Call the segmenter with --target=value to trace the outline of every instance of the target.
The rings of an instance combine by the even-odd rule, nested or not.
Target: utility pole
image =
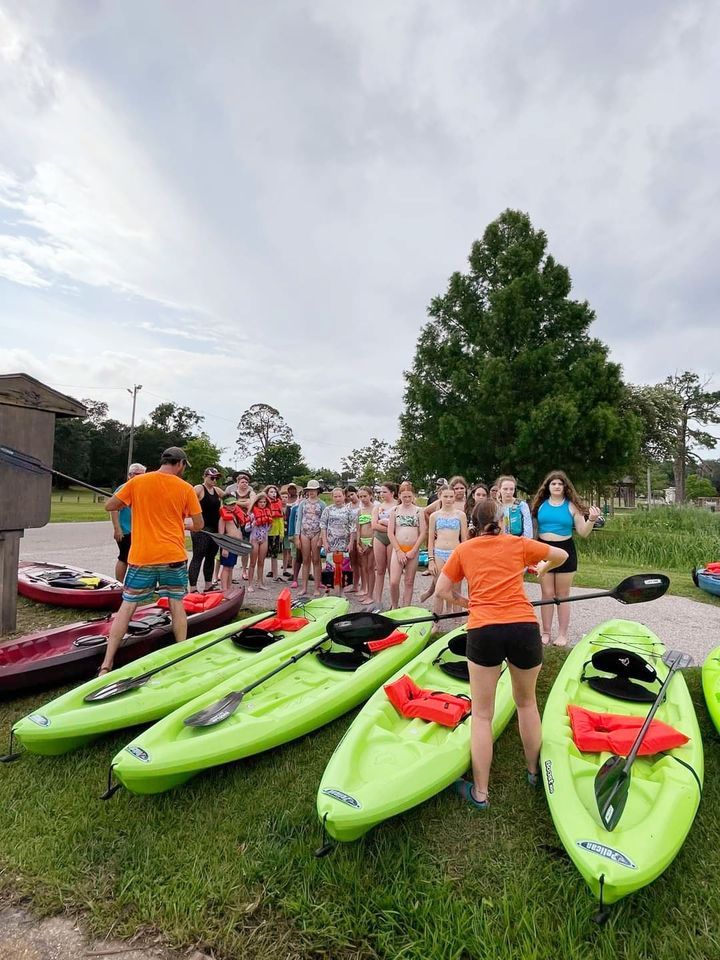
[[[650,510],[652,498],[652,489],[651,468],[648,463],[647,470],[647,507],[648,511]]]
[[[134,385],[133,389],[126,388],[128,393],[132,395],[133,399],[131,420],[129,440],[129,446],[127,466],[127,471],[129,474],[129,469],[132,462],[135,425],[136,403],[137,392],[142,389],[142,385]]]

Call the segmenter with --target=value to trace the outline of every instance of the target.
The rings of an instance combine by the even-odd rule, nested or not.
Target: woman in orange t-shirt
[[[527,769],[527,780],[533,786],[537,785],[541,732],[535,689],[542,662],[542,646],[537,618],[523,588],[523,572],[528,565],[537,564],[539,578],[568,559],[564,550],[526,538],[501,533],[497,502],[485,499],[475,506],[472,520],[476,536],[456,547],[439,576],[436,587],[436,596],[468,609],[467,653],[472,701],[471,743],[473,783],[463,779],[456,782],[456,791],[478,810],[488,807],[488,784],[493,752],[492,725],[496,689],[504,660],[508,661]],[[464,579],[468,582],[468,598],[453,587]]]

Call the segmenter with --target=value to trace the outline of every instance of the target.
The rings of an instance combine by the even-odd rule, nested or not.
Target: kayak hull
[[[264,663],[245,668],[207,693],[184,706],[145,732],[117,754],[112,763],[114,776],[134,794],[154,794],[178,786],[204,770],[261,753],[305,735],[334,720],[364,701],[401,666],[420,652],[429,638],[431,624],[416,624],[406,628],[408,636],[404,643],[382,650],[353,672],[332,669],[321,662],[315,654],[308,654],[249,693],[233,714],[221,723],[208,727],[189,727],[183,723],[187,717],[219,700],[231,692],[247,686],[306,647],[306,643],[273,655]],[[396,619],[419,616],[427,612],[421,608],[404,608],[387,614]]]
[[[675,674],[656,716],[691,738],[684,746],[662,754],[640,757],[633,764],[627,804],[619,822],[611,833],[601,823],[594,791],[595,776],[611,753],[581,753],[574,743],[566,706],[571,703],[598,712],[646,716],[650,705],[617,700],[594,690],[580,680],[584,662],[603,647],[617,647],[641,654],[654,666],[661,681],[669,670],[661,661],[665,645],[643,625],[625,620],[611,620],[595,628],[570,652],[552,688],[544,711],[541,768],[549,806],[560,840],[596,898],[609,905],[654,881],[674,859],[691,827],[698,807],[703,776],[703,753],[700,730],[683,675]],[[657,692],[657,683],[648,688]]]
[[[708,711],[716,728],[720,733],[720,645],[710,652],[703,664],[702,671],[702,679],[703,691]]]
[[[322,777],[317,796],[317,810],[328,834],[337,841],[353,842],[375,826],[424,802],[449,786],[470,767],[470,717],[453,729],[417,718],[406,719],[392,706],[382,686],[362,709],[335,750]],[[437,640],[394,675],[393,680],[408,674],[420,688],[470,696],[469,682],[448,676],[435,661],[444,651],[450,638],[467,633],[464,626]],[[498,683],[492,730],[496,739],[505,728],[515,711],[509,673],[505,668]],[[445,652],[442,659],[463,662],[461,658]]]
[[[702,571],[696,571],[697,583],[698,587],[708,593],[714,596],[720,597],[720,575],[716,575],[705,573]]]
[[[98,620],[87,620],[27,635],[15,640],[0,643],[0,696],[11,696],[30,690],[38,690],[51,686],[83,680],[94,675],[101,664],[113,619],[110,614],[105,618]],[[115,664],[120,667],[174,641],[169,614],[154,604],[138,607],[132,618],[134,623],[162,617],[166,621],[144,632],[129,633],[116,655]],[[236,620],[244,599],[244,586],[230,591],[216,607],[187,616],[188,637],[192,638]]]
[[[56,606],[84,609],[118,610],[122,602],[122,584],[111,578],[105,577],[80,568],[43,562],[27,561],[20,561],[18,568],[18,593],[29,599]],[[42,575],[63,570],[67,570],[78,576],[82,575],[100,577],[101,587],[90,589],[73,589],[54,586],[42,579]]]
[[[299,632],[277,631],[278,640],[264,651],[256,652],[238,648],[230,638],[238,631],[273,616],[269,610],[149,654],[100,678],[94,678],[43,706],[14,725],[13,734],[27,751],[44,755],[59,755],[84,745],[102,735],[130,727],[155,722],[237,672],[243,663],[258,664],[278,650],[294,646],[305,637],[307,643],[321,634],[328,620],[345,612],[348,606],[347,601],[335,598],[319,598],[293,610],[296,616],[305,615],[311,622]],[[220,642],[155,675],[144,685],[107,700],[87,702],[84,697],[114,682],[138,676],[192,651],[196,651],[215,640]]]

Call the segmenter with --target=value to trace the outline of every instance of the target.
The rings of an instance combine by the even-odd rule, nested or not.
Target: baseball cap
[[[175,461],[175,462],[184,461],[189,466],[191,466],[186,453],[182,448],[175,446],[166,449],[161,456],[161,462],[165,463]]]
[[[217,477],[220,475],[218,469],[211,467],[205,469],[203,476]]]
[[[305,488],[307,490],[311,489],[318,490],[321,488],[319,481],[315,479],[312,479],[307,482]]]
[[[238,503],[237,498],[232,494],[227,494],[223,499],[223,504],[230,506]]]

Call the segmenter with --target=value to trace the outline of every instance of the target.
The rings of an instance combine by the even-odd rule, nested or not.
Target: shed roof
[[[47,386],[28,374],[20,373],[0,375],[0,405],[28,408],[52,412],[61,417],[85,417],[87,413],[85,406],[78,401]]]

